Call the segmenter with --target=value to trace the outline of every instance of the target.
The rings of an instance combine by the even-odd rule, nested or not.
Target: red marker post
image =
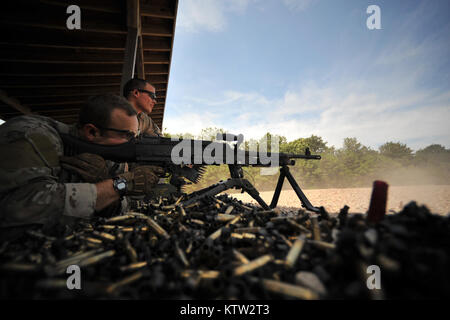
[[[388,184],[383,181],[374,181],[369,210],[367,217],[368,221],[372,223],[377,223],[383,219],[386,213],[387,197]]]

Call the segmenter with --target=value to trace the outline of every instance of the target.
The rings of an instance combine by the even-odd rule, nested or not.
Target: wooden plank
[[[82,11],[85,9],[104,12],[116,13],[120,13],[124,12],[126,6],[125,1],[119,0],[94,0],[96,1],[88,0],[40,0],[40,2],[51,4],[57,6],[61,6],[66,8],[70,5],[78,5]]]
[[[109,34],[106,37],[104,33],[87,31],[83,29],[75,31],[71,31],[66,29],[62,30],[49,29],[40,27],[35,27],[31,28],[24,26],[18,26],[6,25],[0,22],[0,27],[2,30],[2,36],[0,39],[0,43],[5,44],[21,44],[45,46],[52,48],[56,47],[63,48],[85,48],[103,50],[110,50],[125,49],[126,34]]]
[[[169,70],[169,66],[166,64],[150,64],[152,65],[146,64],[145,67],[145,73],[151,75],[163,75],[168,74]]]
[[[170,62],[170,53],[168,52],[159,52],[145,51],[144,54],[144,58],[145,64],[169,64]]]
[[[156,18],[145,16],[143,16],[141,21],[142,25],[142,34],[148,36],[168,37],[172,37],[174,33],[173,24],[173,19],[164,19]]]
[[[82,86],[86,87],[99,86],[107,86],[116,85],[120,87],[121,76],[97,76],[73,77],[59,76],[45,77],[40,75],[34,76],[28,76],[12,75],[7,77],[0,77],[0,88],[27,88],[56,87],[63,87]]]
[[[0,12],[0,19],[3,24],[16,25],[32,27],[42,27],[52,29],[67,30],[66,21],[69,16],[66,12],[66,8],[36,1],[16,0],[2,3],[2,9]],[[119,12],[117,13],[94,11],[84,7],[81,13],[81,30],[74,30],[71,32],[86,31],[93,31],[105,33],[111,33],[126,34],[126,21],[124,15]]]
[[[175,10],[173,5],[173,1],[156,1],[152,0],[152,1],[141,0],[140,3],[141,11],[141,16],[158,17],[160,18],[175,19]]]
[[[50,48],[43,46],[35,45],[13,44],[0,44],[0,61],[9,61],[14,62],[18,61],[23,62],[36,62],[59,63],[77,63],[122,64],[124,57],[124,50],[108,50],[108,51],[85,48]],[[159,57],[154,54],[156,59]]]
[[[31,114],[31,113],[30,109],[21,105],[18,100],[8,96],[5,91],[0,90],[0,101],[14,108],[24,114]]]
[[[146,80],[154,86],[163,84],[163,85],[167,86],[168,80],[168,76],[166,75],[159,75],[147,74],[146,72]]]
[[[172,38],[164,37],[147,36],[143,34],[142,36],[143,38],[143,46],[144,50],[155,51],[163,51],[170,52],[172,48],[171,39]]]
[[[73,104],[82,104],[86,101],[87,97],[86,96],[72,95],[74,96],[67,95],[65,96],[25,96],[21,97],[21,103],[25,106],[32,108],[39,108],[42,106],[63,106]]]
[[[42,76],[49,75],[62,75],[91,74],[99,74],[116,75],[121,74],[122,66],[118,64],[76,64],[54,63],[50,63],[44,62],[40,63],[22,62],[0,62],[0,74],[5,75],[13,75],[17,74],[28,75],[38,75]]]
[[[106,93],[119,94],[120,86],[105,86],[101,87],[78,87],[56,88],[30,88],[26,90],[20,89],[16,89],[12,88],[8,90],[9,95],[13,97],[17,97],[19,99],[23,98],[28,99],[38,97],[53,97],[76,96],[86,96],[93,95],[102,94]]]

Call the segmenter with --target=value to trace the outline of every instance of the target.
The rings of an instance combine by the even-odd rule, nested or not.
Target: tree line
[[[390,141],[385,143],[375,150],[363,145],[354,137],[344,139],[342,148],[337,148],[330,146],[320,137],[315,135],[305,138],[299,138],[292,141],[287,141],[286,137],[272,134],[268,132],[262,138],[246,141],[243,147],[247,150],[255,150],[262,147],[271,152],[271,143],[274,138],[279,140],[279,152],[303,154],[308,147],[312,154],[318,154],[322,155],[322,160],[296,160],[295,166],[290,166],[290,170],[302,188],[336,188],[371,187],[373,180],[383,180],[393,185],[448,184],[450,180],[450,150],[439,144],[432,144],[415,152],[404,143]],[[208,166],[204,175],[200,182],[185,189],[188,193],[229,178],[229,171],[226,165],[219,166]],[[261,174],[260,168],[244,167],[245,177],[255,185],[258,190],[274,190],[278,175],[269,175]],[[224,133],[224,129],[216,128],[206,128],[201,131],[200,135],[187,134],[175,134],[165,133],[165,137],[174,137],[194,139],[214,140],[217,133]]]

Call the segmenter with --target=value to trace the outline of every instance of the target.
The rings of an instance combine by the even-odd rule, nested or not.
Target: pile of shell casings
[[[60,224],[45,228],[37,226],[28,229],[14,240],[3,242],[0,248],[0,291],[3,298],[62,298],[193,299],[371,299],[449,297],[449,286],[450,218],[430,214],[426,208],[411,203],[399,213],[387,215],[384,220],[376,224],[369,223],[363,214],[348,214],[348,207],[343,208],[339,214],[332,216],[322,208],[319,214],[300,209],[266,210],[250,204],[244,204],[226,195],[203,199],[184,208],[180,198],[172,201],[161,199],[157,202],[138,202],[127,215],[79,221],[71,225]],[[67,288],[67,280],[70,275],[67,271],[69,265],[78,265],[81,272],[81,290]],[[368,267],[375,265],[380,269],[381,288],[370,289]]]

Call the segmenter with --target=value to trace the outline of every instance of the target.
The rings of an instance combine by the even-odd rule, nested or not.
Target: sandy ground
[[[435,186],[430,185],[426,186],[389,186],[388,193],[388,210],[398,211],[405,205],[411,201],[415,201],[420,205],[426,205],[432,212],[445,215],[450,213],[450,185],[440,186]],[[365,213],[369,207],[372,188],[346,188],[344,189],[327,189],[303,190],[307,197],[314,206],[324,206],[329,213],[338,212],[344,205],[348,205],[351,213]],[[301,207],[301,204],[293,190],[283,190],[277,206],[296,207]],[[231,195],[241,201],[256,203],[248,194],[242,194],[236,193]],[[273,192],[260,192],[261,197],[269,204],[272,198]]]

